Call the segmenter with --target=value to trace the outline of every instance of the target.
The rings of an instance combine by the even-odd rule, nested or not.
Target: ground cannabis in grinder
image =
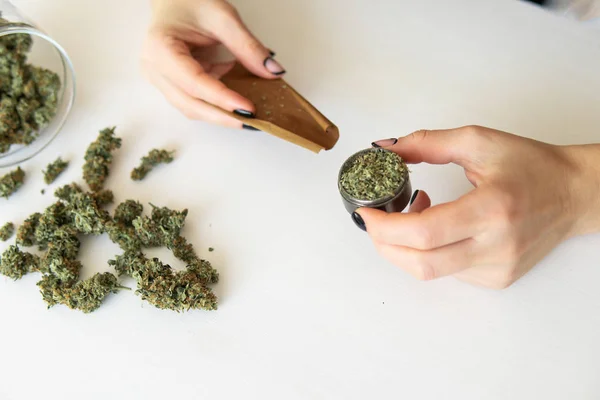
[[[57,111],[59,91],[61,86],[60,78],[57,74],[49,70],[31,65],[27,61],[27,54],[31,49],[33,41],[30,35],[22,33],[7,34],[0,37],[0,154],[8,152],[12,145],[28,145],[36,139],[39,131],[48,126]],[[0,17],[0,26],[15,25]]]
[[[351,196],[357,199],[370,201],[380,199],[394,195],[403,184],[406,178],[407,168],[403,160],[395,153],[381,149],[378,149],[361,153],[352,158],[348,166],[342,171],[340,178],[340,183],[343,189]]]
[[[12,171],[5,175],[0,178],[0,197],[8,198],[22,186],[24,181],[25,176],[25,172],[18,166],[17,169]]]
[[[67,161],[63,161],[61,157],[58,157],[54,162],[50,163],[47,167],[43,172],[44,176],[44,181],[46,184],[50,184],[54,182],[59,175],[67,168],[69,164]]]
[[[0,228],[0,240],[5,241],[6,241],[11,238],[14,233],[14,229],[15,229],[14,225],[12,222],[8,222]]]
[[[165,150],[152,149],[147,156],[142,157],[140,165],[132,170],[131,175],[131,179],[137,181],[144,179],[149,172],[156,166],[162,163],[171,163],[173,160],[173,153]]]

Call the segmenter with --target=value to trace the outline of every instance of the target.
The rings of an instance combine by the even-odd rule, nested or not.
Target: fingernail
[[[243,129],[255,131],[259,131],[259,129],[255,128],[255,127],[245,124],[242,125]]]
[[[363,219],[362,218],[357,212],[353,212],[352,215],[352,219],[357,226],[362,230],[366,232],[366,226]]]
[[[282,75],[286,72],[281,65],[270,56],[265,59],[263,64],[268,71],[275,75]]]
[[[249,118],[254,118],[255,116],[255,114],[249,111],[241,109],[238,109],[234,110],[234,113],[241,116]]]
[[[409,206],[410,204],[411,206],[418,195],[419,191],[419,190],[416,190],[413,194],[410,200]]]
[[[372,143],[372,147],[378,148],[383,147],[391,146],[397,143],[398,139],[394,138],[389,138],[391,139],[386,139],[377,141]]]

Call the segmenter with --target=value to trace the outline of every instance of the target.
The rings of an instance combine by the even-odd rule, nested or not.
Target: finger
[[[408,212],[410,213],[415,212],[421,212],[427,208],[431,207],[431,201],[427,193],[421,190],[416,190],[413,195],[410,201],[410,204]]]
[[[455,129],[441,130],[421,130],[400,138],[394,143],[388,139],[373,144],[377,145],[381,142],[382,146],[399,154],[406,162],[414,164],[424,162],[432,164],[443,164],[454,163],[466,168],[471,168],[474,162],[480,161],[482,151],[486,143],[486,128],[468,126]]]
[[[174,85],[191,97],[205,101],[228,111],[243,110],[252,113],[256,111],[253,103],[238,93],[230,89],[222,82],[204,70],[198,61],[194,59],[185,43],[171,36],[162,35],[155,38],[153,48],[154,52],[153,61],[156,69]]]
[[[216,79],[220,79],[232,69],[235,65],[235,61],[231,61],[233,62],[218,63],[200,62],[204,70],[211,76]]]
[[[242,128],[242,123],[213,109],[208,105],[201,101],[193,98],[175,86],[169,81],[157,72],[151,72],[147,74],[152,84],[156,86],[163,94],[169,103],[181,111],[187,118],[195,120],[202,120],[209,123],[235,128]]]
[[[388,213],[376,209],[366,208],[360,208],[356,211],[360,216],[368,233],[375,241],[392,245],[399,245],[424,250],[432,249],[473,237],[484,230],[486,225],[485,212],[475,190],[452,202],[441,204],[425,209],[421,212],[401,213]]]
[[[420,280],[430,280],[455,274],[474,266],[477,261],[476,242],[472,239],[468,239],[446,246],[430,250],[419,250],[411,248],[399,246],[394,246],[378,242],[374,242],[377,250],[384,258],[403,269],[413,276]]]
[[[250,31],[241,19],[237,13],[231,13],[229,21],[225,20],[227,26],[215,32],[217,38],[227,47],[240,63],[244,65],[248,70],[256,75],[267,79],[278,78],[286,72],[284,68],[275,60],[274,54],[259,41]]]

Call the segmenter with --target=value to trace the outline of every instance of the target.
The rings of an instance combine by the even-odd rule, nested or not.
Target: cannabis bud
[[[8,222],[0,228],[0,240],[5,241],[6,241],[11,238],[14,233],[14,224],[10,222]]]
[[[7,249],[5,250],[0,259],[0,273],[14,280],[17,280],[21,278],[26,274],[38,270],[40,262],[39,257],[26,252],[22,252],[17,246],[12,245]]]
[[[25,172],[18,166],[17,169],[8,173],[0,178],[0,196],[3,197],[8,198],[22,186],[24,181],[25,176]]]
[[[134,180],[139,181],[145,178],[148,173],[156,166],[162,163],[171,163],[173,160],[173,153],[165,150],[152,149],[147,156],[143,156],[141,160],[141,164],[137,167],[131,172],[131,179]]]
[[[46,170],[43,171],[44,177],[44,181],[46,184],[50,184],[54,182],[59,175],[68,167],[69,163],[65,161],[63,161],[61,156],[52,163],[47,166]]]
[[[45,253],[40,257],[22,251],[16,246],[11,246],[0,258],[0,273],[17,280],[29,272],[38,272],[43,275],[38,284],[42,297],[49,307],[59,304],[88,313],[95,311],[109,294],[127,288],[118,284],[117,277],[110,273],[97,274],[83,281],[78,280],[83,266],[77,259],[81,245],[80,238],[84,235],[99,235],[105,233],[124,250],[123,254],[108,262],[119,275],[129,275],[137,281],[137,295],[159,308],[180,311],[195,309],[213,310],[217,308],[217,299],[208,285],[218,282],[219,275],[209,262],[198,257],[193,247],[181,234],[188,213],[187,209],[179,211],[153,205],[150,215],[143,215],[144,207],[136,200],[126,200],[117,206],[112,217],[103,207],[113,202],[114,198],[112,191],[102,188],[112,161],[112,151],[120,146],[122,140],[114,136],[114,128],[108,128],[101,131],[97,139],[87,148],[83,170],[84,178],[92,191],[88,192],[75,183],[59,187],[54,194],[58,201],[46,208],[43,213],[33,213],[17,230],[17,245],[26,247],[36,246]],[[186,271],[176,271],[156,259],[147,259],[142,252],[144,248],[162,246],[171,250],[175,256],[186,263]],[[45,170],[46,182],[51,182],[67,165],[59,158]],[[152,153],[146,162],[151,164],[166,160],[166,153]],[[18,170],[4,182],[8,192],[14,187],[19,175]],[[12,236],[13,225],[8,223],[3,229]],[[144,169],[143,176],[150,170]]]
[[[90,188],[94,191],[99,191],[102,187],[109,174],[109,168],[112,163],[112,151],[121,147],[121,139],[115,136],[115,127],[104,129],[100,132],[96,140],[87,149],[85,155],[85,161],[83,169],[83,177]]]

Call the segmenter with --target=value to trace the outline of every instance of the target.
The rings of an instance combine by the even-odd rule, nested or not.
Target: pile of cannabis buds
[[[11,34],[0,37],[0,154],[8,152],[12,145],[28,145],[36,139],[38,132],[48,125],[56,113],[58,104],[58,94],[61,86],[60,79],[56,73],[27,63],[27,54],[31,49],[33,42],[31,36],[27,34]],[[20,24],[12,23],[2,18],[0,12],[0,26],[15,26]]]
[[[0,273],[16,280],[31,272],[39,272],[43,276],[37,284],[48,307],[60,304],[88,313],[97,309],[107,295],[127,288],[119,284],[117,276],[128,275],[137,281],[137,294],[158,308],[179,311],[194,309],[216,310],[218,300],[208,285],[218,282],[218,273],[209,262],[198,257],[192,245],[181,234],[188,210],[176,211],[152,205],[151,216],[143,216],[143,206],[135,200],[127,200],[117,206],[112,216],[103,208],[113,202],[114,197],[111,191],[103,188],[112,160],[112,152],[121,146],[121,139],[115,136],[115,127],[102,130],[96,140],[87,147],[82,177],[92,191],[87,191],[75,183],[60,187],[54,192],[58,200],[43,212],[31,215],[17,230],[16,245],[11,245],[2,255],[0,261]],[[82,264],[77,260],[81,235],[100,235],[105,233],[123,250],[122,254],[107,262],[117,273],[99,273],[83,281],[78,280]],[[140,180],[156,165],[173,161],[172,154],[164,150],[152,150],[131,173],[131,179]],[[152,247],[165,247],[186,264],[186,270],[176,271],[156,258],[146,258],[142,250]],[[0,179],[0,195],[7,198],[23,184],[25,173],[18,167]],[[69,164],[59,158],[44,171],[46,182],[52,182]],[[24,247],[36,246],[45,253],[39,256],[22,250],[19,246]],[[7,223],[5,235],[11,237],[14,227]]]

